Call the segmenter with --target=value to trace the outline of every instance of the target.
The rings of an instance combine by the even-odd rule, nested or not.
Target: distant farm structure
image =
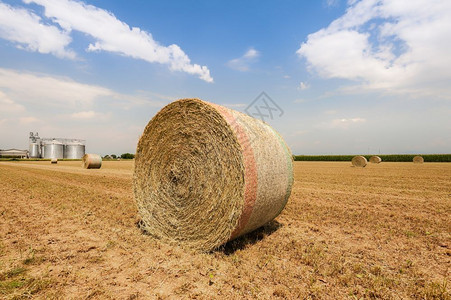
[[[85,154],[85,140],[78,139],[56,138],[41,138],[37,132],[36,133],[30,132],[29,141],[29,158],[62,159],[81,159]]]
[[[27,150],[13,149],[8,149],[6,150],[0,150],[0,157],[5,158],[27,158],[28,156],[28,152]]]

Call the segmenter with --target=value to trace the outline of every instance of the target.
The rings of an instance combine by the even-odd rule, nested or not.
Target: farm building
[[[27,158],[28,156],[28,151],[26,150],[12,149],[9,149],[5,150],[0,150],[0,157],[6,157],[23,158]]]

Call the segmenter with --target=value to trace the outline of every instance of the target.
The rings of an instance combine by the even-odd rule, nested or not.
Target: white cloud
[[[259,56],[259,52],[256,50],[252,48],[250,49],[244,54],[243,58],[245,58],[250,59],[255,58]]]
[[[249,71],[250,69],[250,64],[255,63],[258,58],[261,54],[256,50],[252,48],[250,48],[244,55],[238,58],[230,60],[227,64],[230,68],[240,71]]]
[[[66,49],[67,45],[72,41],[67,32],[60,30],[58,27],[44,24],[39,16],[25,9],[19,8],[14,8],[6,4],[0,2],[0,38],[5,39],[17,44],[19,48],[24,48],[30,51],[35,51],[46,54],[53,54],[61,58],[69,58],[73,59],[76,56],[74,52]]]
[[[171,70],[185,72],[189,74],[196,75],[204,81],[213,82],[209,69],[205,66],[191,63],[190,59],[178,45],[174,44],[164,47],[154,40],[151,34],[136,27],[131,27],[118,19],[110,12],[82,2],[67,0],[23,0],[28,4],[33,3],[43,6],[45,10],[45,16],[51,20],[44,20],[32,11],[22,8],[15,8],[0,2],[0,38],[14,42],[21,48],[42,53],[53,54],[61,58],[69,58],[73,59],[77,56],[73,51],[65,48],[72,42],[70,35],[73,30],[82,32],[94,38],[95,42],[87,47],[87,51],[105,51],[112,52],[137,59],[141,59],[151,63],[167,64]],[[56,22],[55,26],[46,23]]]
[[[310,70],[315,71],[324,78],[339,78],[351,80],[360,83],[354,90],[370,89],[393,93],[451,98],[451,57],[448,52],[451,47],[451,2],[436,0],[418,0],[414,1],[406,0],[363,0],[350,2],[350,6],[344,15],[332,22],[329,26],[309,35],[306,42],[302,44],[297,53],[306,60]]]
[[[355,124],[362,123],[366,122],[366,119],[358,117],[354,118],[348,118],[335,119],[330,123],[330,127],[335,128],[339,128],[346,129]]]
[[[19,120],[20,123],[23,124],[27,125],[33,123],[35,123],[39,121],[40,120],[34,117],[20,117]]]
[[[32,105],[38,105],[43,108],[71,110],[76,112],[80,110],[89,111],[96,102],[106,100],[110,105],[122,110],[127,110],[137,106],[142,107],[161,107],[168,103],[169,101],[167,96],[152,93],[132,95],[122,94],[101,86],[80,83],[68,78],[55,77],[47,74],[38,74],[7,69],[0,68],[0,104],[2,108],[1,112],[10,111],[19,112]]]
[[[88,45],[88,51],[105,51],[117,53],[137,59],[142,59],[148,62],[166,64],[174,71],[181,71],[198,76],[203,80],[209,82],[213,82],[209,69],[205,66],[201,66],[197,64],[192,64],[189,58],[179,46],[175,44],[166,47],[161,45],[153,39],[151,34],[137,27],[131,27],[127,24],[119,20],[111,13],[100,8],[77,1],[65,0],[24,0],[25,3],[35,3],[45,8],[45,16],[57,23],[68,32],[75,30],[87,34],[96,39],[95,43]]]
[[[340,0],[326,0],[326,5],[329,7],[333,7],[338,5],[339,1]]]
[[[21,112],[25,110],[25,107],[22,105],[16,103],[12,100],[4,93],[0,90],[0,101],[1,113],[10,113]]]
[[[91,106],[93,101],[101,97],[113,97],[117,94],[114,91],[98,86],[79,83],[67,78],[58,78],[47,75],[27,73],[6,69],[0,68],[0,90],[11,99],[17,102],[39,104],[45,106],[52,106],[73,108],[80,107],[87,107]]]
[[[87,120],[91,119],[100,120],[105,120],[109,118],[110,114],[101,113],[93,111],[94,110],[91,110],[87,111],[82,111],[74,113],[72,113],[69,117],[73,119],[80,120]]]
[[[92,111],[84,111],[76,113],[71,114],[71,117],[75,119],[91,119],[95,117],[96,115],[96,113],[95,112],[91,110]]]
[[[304,82],[300,82],[299,86],[298,87],[299,90],[305,90],[311,87],[310,86],[309,84]]]

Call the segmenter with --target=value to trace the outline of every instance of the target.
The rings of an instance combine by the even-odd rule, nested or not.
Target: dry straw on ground
[[[421,156],[416,156],[413,158],[413,162],[416,163],[422,163],[424,162],[424,158]]]
[[[377,164],[381,162],[383,160],[378,156],[371,156],[369,160],[370,163],[375,163]]]
[[[253,230],[274,219],[284,208],[290,194],[293,181],[292,156],[289,149],[279,134],[264,122],[233,110],[197,99],[183,99],[167,105],[150,121],[139,141],[135,159],[134,188],[135,198],[142,220],[143,228],[152,235],[172,244],[203,251],[209,251],[218,247],[228,241]]]
[[[86,169],[97,169],[101,168],[102,163],[102,159],[100,155],[96,154],[85,154],[82,159],[82,166]]]
[[[58,160],[57,158],[52,158],[51,160],[51,164],[57,164]]]
[[[367,159],[363,156],[356,156],[352,158],[352,165],[355,167],[365,167],[367,164]]]

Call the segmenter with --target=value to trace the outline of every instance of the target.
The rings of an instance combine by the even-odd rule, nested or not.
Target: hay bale
[[[96,154],[85,154],[82,159],[82,166],[86,169],[100,169],[102,164],[102,158],[100,155]]]
[[[413,159],[413,163],[418,163],[420,164],[424,162],[424,158],[421,156],[415,156]]]
[[[143,229],[152,235],[172,244],[177,244],[183,247],[203,251],[213,250],[226,242],[251,231],[274,219],[284,208],[288,200],[293,182],[293,169],[291,152],[279,134],[266,123],[236,111],[197,99],[182,99],[167,105],[148,123],[138,143],[135,159],[134,184],[135,199],[141,216]]]
[[[363,156],[356,156],[352,158],[352,165],[355,167],[365,167],[367,164],[367,159]]]
[[[51,160],[51,164],[57,164],[58,160],[57,158],[52,158]]]
[[[370,163],[374,163],[378,164],[383,160],[378,156],[371,156],[369,160]]]

